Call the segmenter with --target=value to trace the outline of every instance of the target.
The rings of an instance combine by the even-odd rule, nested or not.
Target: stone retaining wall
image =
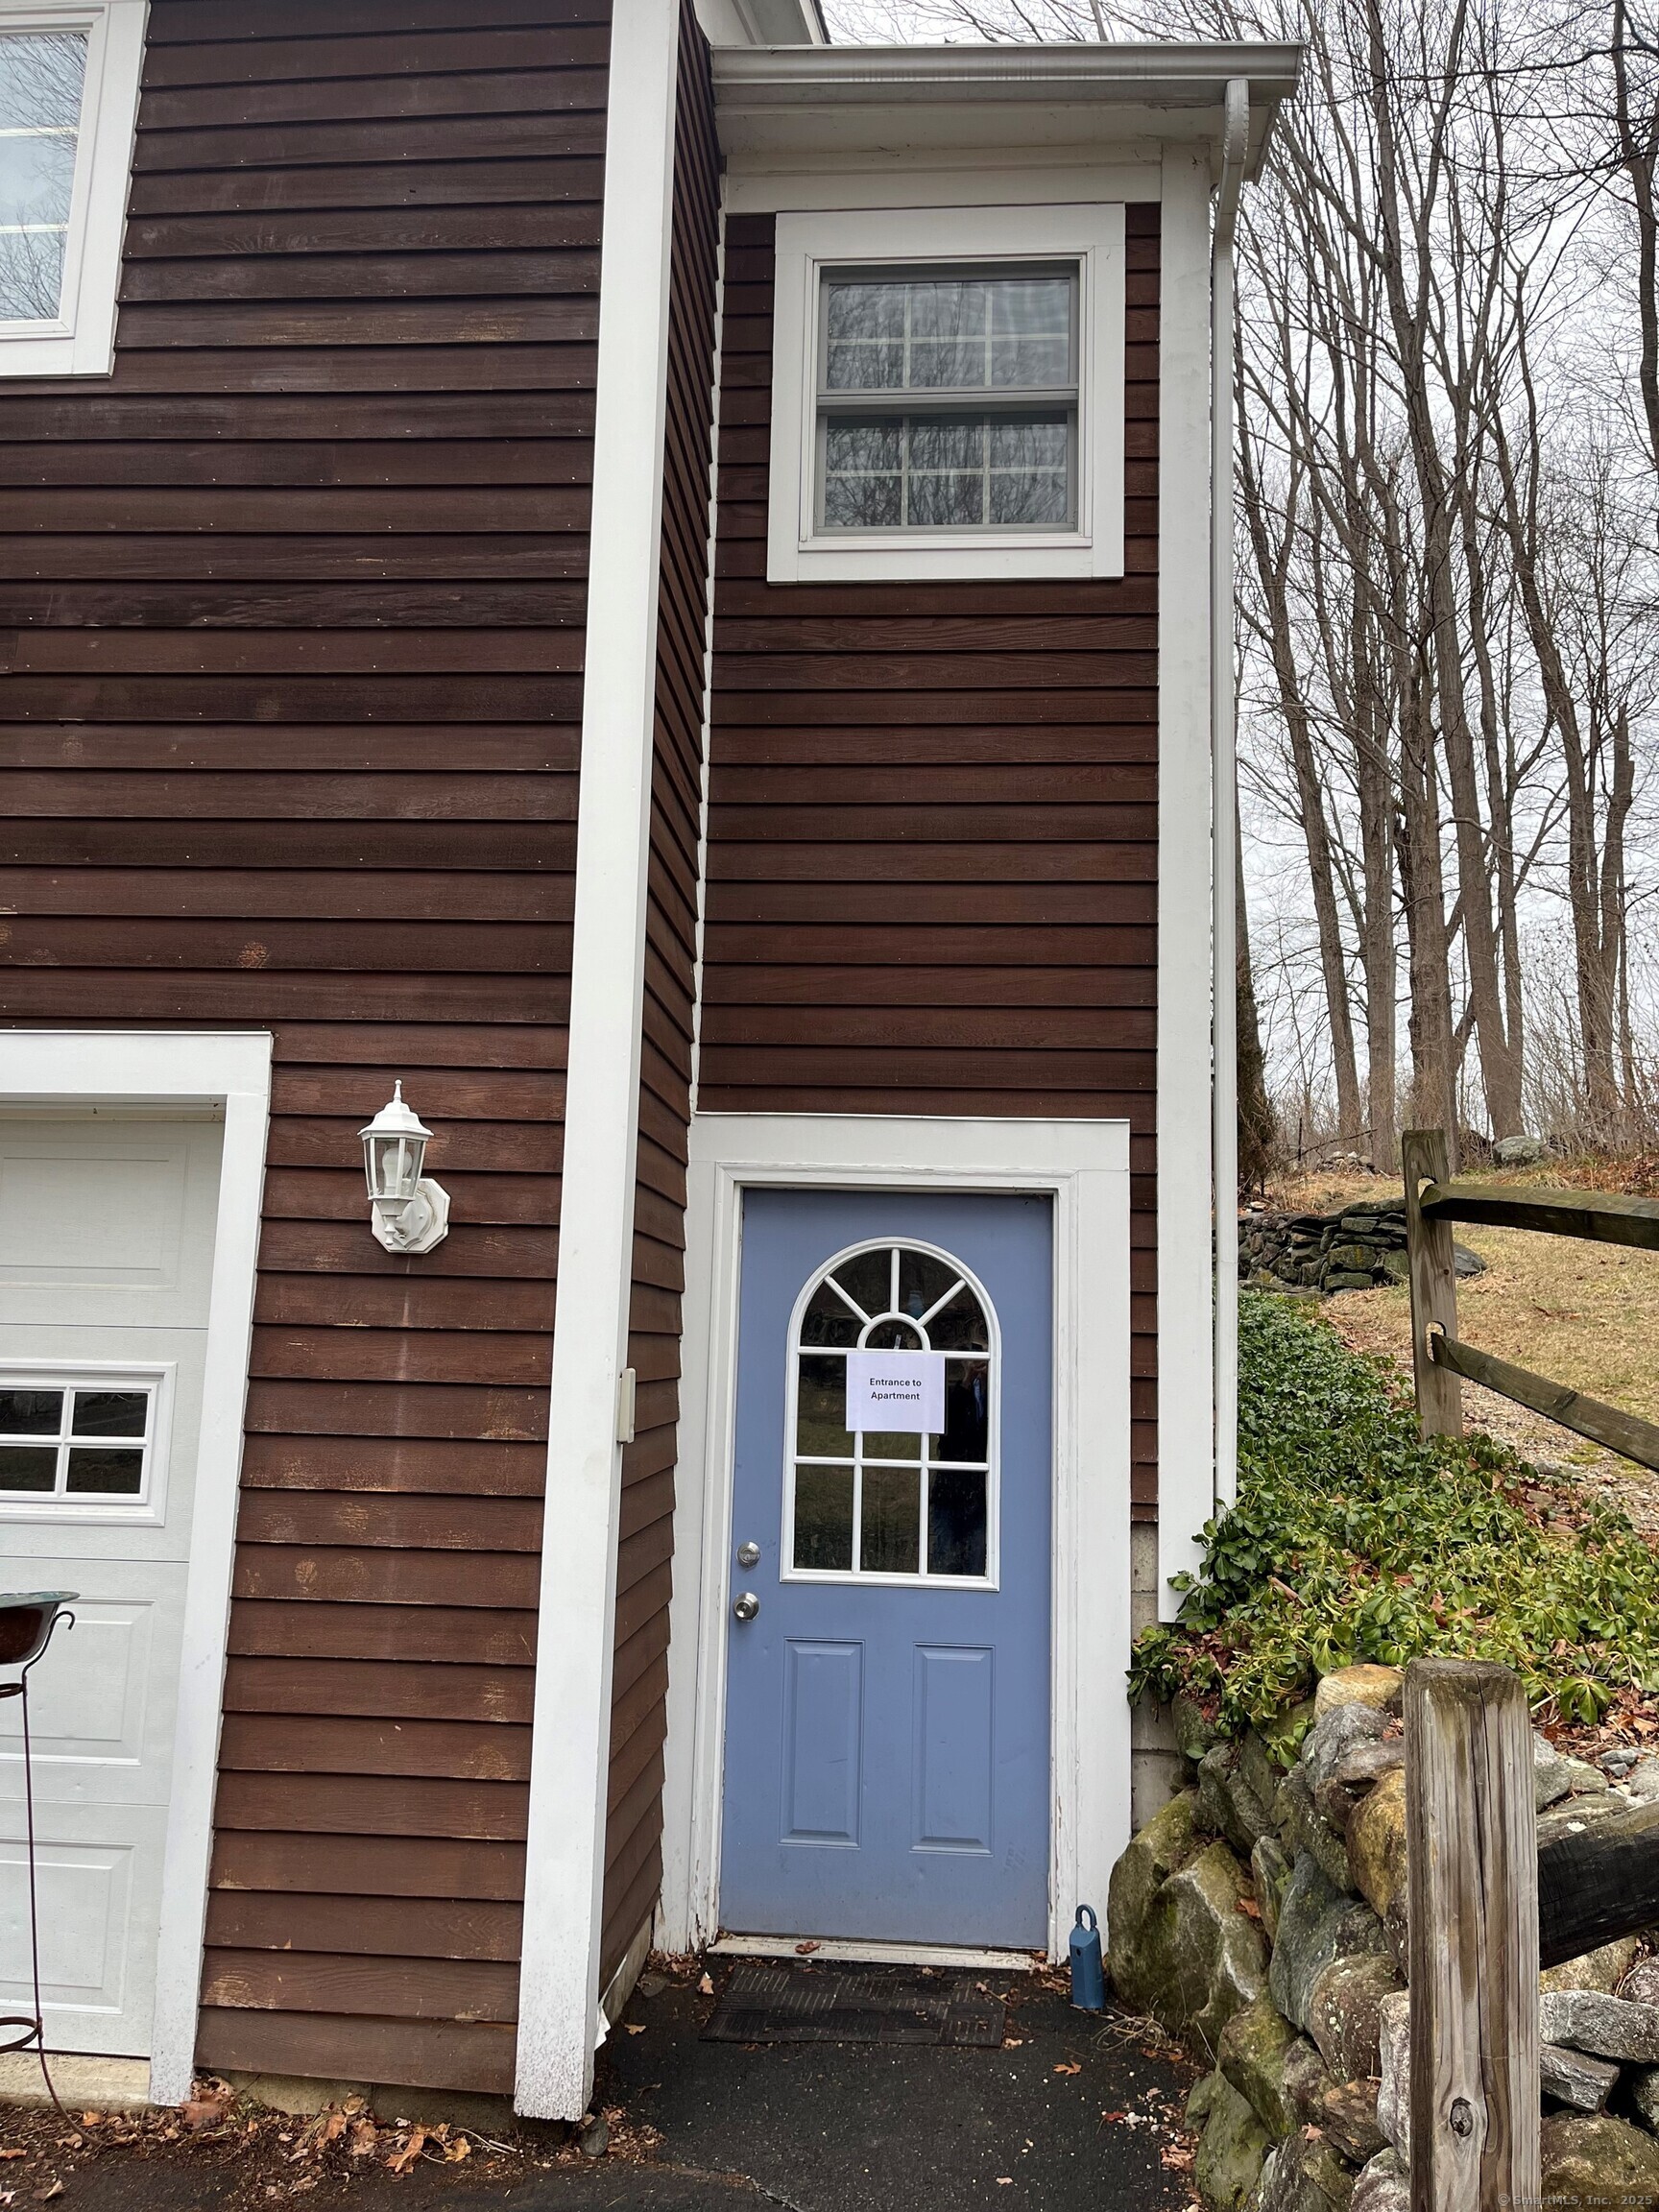
[[[1299,1289],[1334,1293],[1407,1280],[1406,1204],[1403,1193],[1349,1205],[1326,1215],[1255,1211],[1239,1218],[1239,1278],[1247,1286],[1273,1290]],[[1484,1262],[1461,1246],[1456,1248],[1459,1275],[1481,1273]]]
[[[1193,1706],[1178,1703],[1175,1717],[1191,1781],[1134,1839],[1113,1872],[1108,1912],[1109,1966],[1119,1997],[1195,2047],[1213,2068],[1194,2092],[1188,2113],[1201,2134],[1194,2179],[1210,2212],[1408,2212],[1408,2024],[1404,1743],[1399,1718],[1403,1678],[1393,1670],[1358,1666],[1334,1673],[1275,1729],[1220,1741]],[[1627,2206],[1659,2211],[1659,1964],[1635,1937],[1543,1974],[1545,2200],[1590,2201],[1593,2183]],[[1559,1755],[1535,1738],[1539,1839],[1659,1794],[1659,1755],[1630,1764],[1610,1754],[1610,1773]]]

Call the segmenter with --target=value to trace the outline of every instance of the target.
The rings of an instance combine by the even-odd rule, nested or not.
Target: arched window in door
[[[991,1585],[996,1581],[998,1368],[996,1313],[970,1271],[942,1250],[917,1243],[884,1240],[857,1246],[834,1259],[807,1285],[798,1302],[790,1337],[783,1559],[792,1577]],[[944,1358],[944,1427],[933,1434],[848,1430],[847,1355],[859,1350],[933,1353]]]

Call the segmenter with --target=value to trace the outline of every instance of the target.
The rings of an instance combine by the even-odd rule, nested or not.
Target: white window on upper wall
[[[1118,575],[1123,572],[1124,223],[1120,204],[781,215],[778,218],[768,537],[769,581]]]
[[[92,0],[84,5],[0,0],[0,375],[108,374],[112,365],[116,303],[148,0]]]

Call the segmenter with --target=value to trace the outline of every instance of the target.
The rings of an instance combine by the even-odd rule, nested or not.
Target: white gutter
[[[1237,1489],[1238,1289],[1237,778],[1234,613],[1234,380],[1236,342],[1235,228],[1250,133],[1249,82],[1236,77],[1226,86],[1221,168],[1212,244],[1211,657],[1210,661],[1213,813],[1213,1188],[1214,1263],[1214,1495],[1217,1505],[1231,1505]]]

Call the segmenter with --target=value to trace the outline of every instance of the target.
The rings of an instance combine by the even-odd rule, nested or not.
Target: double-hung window
[[[769,580],[1119,574],[1122,570],[1123,255],[1120,205],[782,215],[778,219],[768,571]]]
[[[0,0],[0,375],[105,374],[111,367],[117,290],[143,45],[145,0],[92,0],[86,5]]]

